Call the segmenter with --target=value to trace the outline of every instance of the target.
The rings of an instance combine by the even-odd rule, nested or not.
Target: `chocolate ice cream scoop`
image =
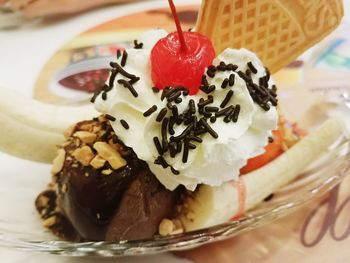
[[[67,135],[67,139],[53,165],[54,181],[57,191],[56,211],[60,211],[62,215],[66,217],[82,240],[105,240],[109,241],[130,240],[150,238],[157,234],[160,222],[165,218],[172,218],[177,204],[180,200],[181,190],[169,191],[159,182],[149,169],[146,163],[138,159],[134,152],[123,144],[114,133],[105,116],[91,121],[80,122],[71,129]],[[63,236],[75,236],[67,234]]]
[[[167,218],[171,218],[174,213],[174,209],[179,199],[180,190],[177,190],[172,192],[165,189],[148,169],[141,170],[128,186],[119,202],[119,206],[112,217],[106,233],[105,239],[109,240],[128,239],[126,240],[140,239],[144,239],[152,237],[158,232],[158,227],[162,219]]]

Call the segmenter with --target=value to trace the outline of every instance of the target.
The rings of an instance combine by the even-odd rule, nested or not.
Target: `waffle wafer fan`
[[[209,37],[212,41],[217,53],[221,52],[226,48],[239,48],[243,47],[255,52],[270,70],[272,73],[277,71],[290,62],[309,48],[321,40],[338,26],[344,14],[343,5],[341,0],[326,0],[316,1],[292,0],[203,0],[197,24],[197,31]]]

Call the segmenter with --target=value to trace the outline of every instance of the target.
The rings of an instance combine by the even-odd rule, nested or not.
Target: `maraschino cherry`
[[[151,52],[151,67],[152,81],[157,88],[162,89],[168,86],[181,86],[185,87],[189,90],[189,94],[193,95],[197,93],[201,84],[201,79],[206,67],[210,66],[215,56],[215,51],[210,40],[206,37],[196,32],[183,32],[172,0],[168,0],[177,28],[177,32],[170,33],[169,35],[164,38],[159,40],[153,48]]]

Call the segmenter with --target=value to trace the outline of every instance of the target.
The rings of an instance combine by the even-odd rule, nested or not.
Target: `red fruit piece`
[[[206,37],[196,32],[183,32],[184,38],[186,45],[186,49],[182,48],[179,40],[179,36],[177,32],[173,32],[166,37],[158,41],[151,51],[151,75],[153,83],[156,87],[162,89],[168,86],[183,86],[189,89],[189,94],[193,95],[197,93],[201,84],[201,79],[206,67],[210,66],[215,56],[215,51],[210,40]]]
[[[252,158],[248,160],[247,164],[240,170],[241,175],[243,175],[255,170],[265,165],[273,160],[283,153],[283,132],[280,130],[277,130],[273,131],[273,142],[269,143],[265,148],[265,153],[262,154],[258,156]]]

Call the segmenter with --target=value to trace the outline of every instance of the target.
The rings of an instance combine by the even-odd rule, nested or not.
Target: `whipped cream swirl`
[[[147,162],[151,170],[162,184],[171,191],[181,184],[189,190],[195,190],[198,184],[204,184],[216,186],[228,181],[238,179],[240,168],[244,166],[248,159],[262,153],[268,142],[268,138],[277,126],[278,116],[276,108],[271,106],[269,110],[262,109],[258,104],[254,102],[248,90],[246,81],[237,72],[246,72],[249,68],[248,63],[251,63],[257,72],[251,74],[251,81],[258,85],[260,79],[268,74],[262,63],[253,52],[243,49],[238,50],[226,49],[212,62],[215,67],[221,63],[237,65],[237,69],[231,72],[218,70],[213,78],[207,77],[209,85],[215,85],[216,89],[209,94],[213,97],[213,102],[208,106],[220,108],[220,105],[227,95],[229,90],[234,91],[228,105],[240,105],[240,111],[236,122],[231,121],[227,123],[220,117],[212,124],[208,119],[208,123],[217,134],[217,139],[208,133],[201,135],[202,142],[192,142],[197,148],[189,151],[188,160],[184,163],[182,159],[184,147],[181,152],[172,157],[167,151],[163,156],[169,167],[165,168],[155,162],[159,155],[154,142],[155,137],[162,138],[162,122],[156,122],[157,115],[162,109],[167,107],[167,99],[161,100],[161,92],[157,93],[152,91],[152,85],[150,63],[150,52],[157,41],[168,34],[163,30],[152,30],[144,33],[138,40],[143,43],[143,49],[128,49],[128,58],[124,70],[141,78],[133,86],[138,93],[137,97],[133,96],[128,89],[117,81],[121,79],[129,80],[120,74],[117,75],[113,88],[106,94],[107,98],[103,98],[100,94],[95,101],[96,110],[113,116],[118,120],[111,123],[113,128],[118,136],[127,146],[132,147],[139,158]],[[201,91],[194,96],[181,96],[182,102],[176,105],[180,114],[188,110],[189,100],[194,100],[196,106],[201,100],[207,100],[208,95]],[[183,124],[174,125],[175,134],[169,136],[177,136],[183,132],[187,126]],[[234,84],[225,88],[221,88],[223,82],[234,74]],[[146,118],[142,114],[155,105],[158,110]],[[130,129],[125,129],[120,123],[122,119],[127,121]],[[274,83],[271,77],[267,82],[267,86],[271,88]],[[204,116],[196,112],[198,120]],[[171,110],[168,110],[166,116],[171,115]],[[174,169],[180,173],[174,174]]]

